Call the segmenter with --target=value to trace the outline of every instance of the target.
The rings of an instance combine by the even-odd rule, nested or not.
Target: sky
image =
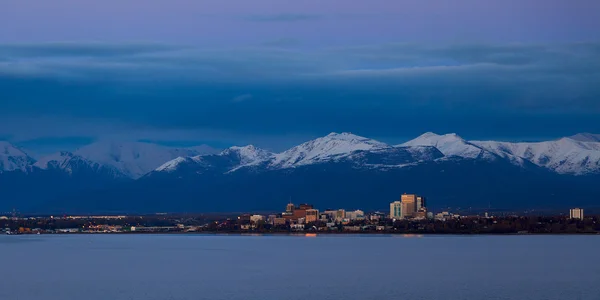
[[[331,132],[349,132],[397,144],[426,132],[457,133],[466,139],[494,139],[516,141],[552,139],[581,132],[600,133],[600,0],[565,1],[561,0],[446,1],[390,0],[354,1],[343,0],[299,1],[254,0],[93,1],[77,0],[29,1],[5,0],[0,5],[0,138],[40,153],[72,148],[101,139],[141,140],[176,146],[207,144],[217,147],[251,144],[277,151]]]

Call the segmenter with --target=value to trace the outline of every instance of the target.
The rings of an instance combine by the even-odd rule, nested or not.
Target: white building
[[[356,210],[354,211],[346,212],[346,219],[353,220],[359,220],[364,219],[364,211],[360,210]]]
[[[304,224],[291,224],[290,227],[291,230],[294,231],[303,231],[305,228]]]
[[[336,220],[337,215],[338,211],[336,210],[326,210],[322,213],[326,215],[327,215],[327,219],[330,220]]]
[[[579,208],[572,208],[574,209],[570,209],[570,218],[573,219],[578,219],[583,220],[584,218],[584,213],[583,209]]]
[[[391,203],[390,204],[390,216],[389,214],[390,219],[402,219],[402,202],[400,201],[395,201]]]
[[[253,215],[251,216],[250,217],[250,221],[253,223],[257,223],[263,221],[265,221],[265,216],[261,215]]]

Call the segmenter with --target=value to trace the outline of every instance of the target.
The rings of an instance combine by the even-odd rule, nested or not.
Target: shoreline
[[[68,233],[64,232],[58,233],[41,233],[43,234],[31,233],[5,234],[7,236],[21,236],[58,235],[62,236],[71,235],[204,235],[211,236],[209,235],[254,236],[297,236],[306,237],[329,236],[349,235],[378,236],[383,236],[387,235],[412,237],[425,236],[501,236],[542,236],[554,235],[558,236],[573,235],[586,235],[584,236],[600,235],[600,232],[557,233],[488,233],[442,233],[438,232],[416,233],[386,232],[222,232],[206,231],[204,232],[86,232]]]

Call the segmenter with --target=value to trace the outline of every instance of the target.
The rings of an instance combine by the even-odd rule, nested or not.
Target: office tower
[[[426,206],[426,201],[425,197],[419,196],[417,196],[416,199],[416,209],[417,211],[422,208],[425,208]]]
[[[404,194],[401,196],[402,210],[401,214],[402,218],[410,217],[414,214],[413,213],[417,212],[417,208],[416,204],[417,196],[413,194]]]
[[[401,219],[402,217],[402,202],[400,201],[395,201],[391,203],[390,204],[390,216],[389,214],[390,219]]]
[[[570,209],[570,218],[573,219],[579,219],[583,220],[584,216],[584,214],[583,209],[579,208],[572,208],[574,209]]]

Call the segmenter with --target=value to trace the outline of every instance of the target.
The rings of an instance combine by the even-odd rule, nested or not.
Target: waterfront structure
[[[287,224],[286,219],[282,217],[280,218],[274,218],[273,221],[273,225],[276,226],[282,226]]]
[[[385,218],[385,214],[378,211],[369,215],[369,220],[373,222],[374,221],[379,221],[384,219]]]
[[[420,220],[425,219],[427,216],[427,210],[424,208],[420,208],[417,212],[413,213],[412,217],[415,219]]]
[[[308,209],[304,212],[306,212],[306,222],[308,223],[317,221],[319,218],[319,211],[316,209],[310,208],[312,209]]]
[[[305,226],[303,225],[305,224],[291,224],[290,227],[291,230],[294,231],[304,231]]]
[[[328,222],[330,219],[330,217],[327,213],[323,212],[324,213],[320,213],[319,218],[320,221],[324,222]]]
[[[242,222],[250,222],[251,220],[251,215],[249,214],[243,214],[239,216],[238,219],[239,220]]]
[[[578,219],[583,220],[584,218],[584,213],[583,209],[579,208],[572,208],[574,209],[570,209],[570,218],[573,219]]]
[[[295,208],[297,209],[294,209],[292,216],[293,215],[292,219],[296,219],[306,218],[306,210],[304,209]]]
[[[263,221],[265,221],[265,217],[261,215],[253,215],[250,217],[250,221],[253,223],[257,223]]]
[[[336,219],[338,211],[336,210],[328,209],[323,212],[327,217],[327,219],[331,221]]]
[[[307,216],[307,211],[312,210],[314,210],[313,205],[307,204],[300,204],[299,206],[295,206],[292,202],[288,203],[286,207],[286,211],[282,213],[282,217],[287,219],[291,221],[297,221],[301,219],[306,220]],[[315,221],[318,219],[318,212],[317,210],[317,215]]]
[[[390,204],[390,216],[389,214],[390,219],[401,219],[402,217],[402,202],[400,201],[395,201],[391,203]]]
[[[354,211],[346,212],[346,217],[344,218],[351,220],[351,221],[356,220],[360,220],[364,219],[364,211],[360,210],[356,210]]]

